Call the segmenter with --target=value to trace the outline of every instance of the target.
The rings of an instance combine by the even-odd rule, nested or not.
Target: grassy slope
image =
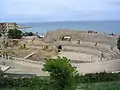
[[[79,85],[77,90],[120,90],[120,81],[116,81],[112,82],[108,82],[96,83],[82,84]]]
[[[77,88],[77,90],[120,90],[120,81],[115,81],[113,82],[109,82],[95,83],[87,83],[83,84],[81,82]],[[9,89],[5,88],[7,89],[0,88],[0,90],[39,90],[40,87],[36,86],[32,88],[23,88],[25,87],[21,88],[15,88],[17,89],[13,88]],[[50,89],[49,88],[49,90],[50,90]],[[51,88],[51,90],[52,90],[52,89]]]

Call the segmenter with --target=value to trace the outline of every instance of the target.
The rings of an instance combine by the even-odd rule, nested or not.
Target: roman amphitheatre
[[[44,76],[49,74],[41,70],[45,61],[46,58],[56,58],[57,56],[64,57],[62,56],[66,57],[71,60],[72,65],[76,67],[80,74],[90,73],[103,72],[101,71],[112,72],[116,72],[120,70],[120,55],[119,51],[116,46],[118,36],[114,35],[108,35],[108,34],[91,31],[82,31],[62,30],[56,30],[54,31],[49,31],[45,34],[44,38],[41,38],[37,36],[24,37],[16,42],[15,44],[13,41],[14,40],[7,39],[9,45],[3,50],[2,43],[1,44],[1,53],[0,51],[1,57],[0,64],[3,70],[7,69],[5,68],[7,67],[11,67],[10,69],[5,71],[6,73],[25,74],[34,74],[40,76]],[[4,57],[3,53],[5,53],[6,51],[8,57],[5,59],[3,58],[6,58],[6,56]],[[62,46],[61,50],[58,50],[58,46]]]

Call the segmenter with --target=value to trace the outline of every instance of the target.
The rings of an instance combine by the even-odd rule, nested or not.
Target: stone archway
[[[61,36],[60,37],[60,41],[71,41],[72,40],[72,36],[70,35],[63,35]]]

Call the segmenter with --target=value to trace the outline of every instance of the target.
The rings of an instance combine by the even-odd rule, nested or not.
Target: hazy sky
[[[90,20],[120,20],[120,0],[1,0],[0,4],[0,21],[10,21],[27,22],[38,22],[55,21],[73,21]]]

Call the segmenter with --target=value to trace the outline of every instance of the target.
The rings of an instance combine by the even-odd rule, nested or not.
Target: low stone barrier
[[[26,62],[30,63],[43,65],[45,63],[42,61],[35,61],[27,59],[21,58],[15,58],[11,60],[17,60]]]

